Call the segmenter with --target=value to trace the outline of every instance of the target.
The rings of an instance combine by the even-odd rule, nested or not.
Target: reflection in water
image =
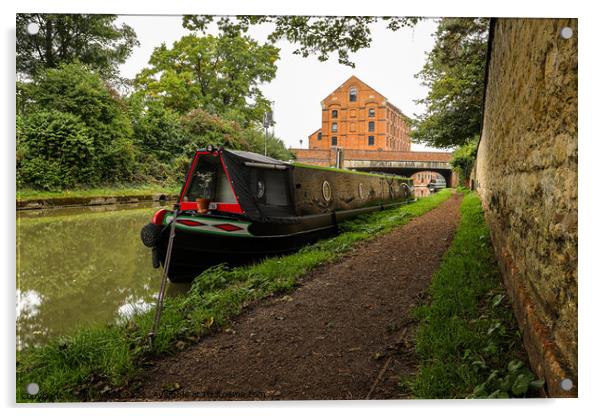
[[[149,303],[145,298],[141,298],[135,299],[130,295],[128,295],[123,304],[118,307],[117,311],[116,322],[126,321],[130,318],[139,313],[145,312],[149,310],[153,307],[154,303]]]
[[[160,284],[161,269],[153,269],[150,260],[150,250],[140,242],[139,231],[159,205],[155,202],[135,205],[87,208],[73,208],[44,211],[25,211],[17,213],[17,341],[18,347],[40,344],[50,338],[70,333],[77,327],[110,322],[153,307]]]
[[[414,189],[414,191],[416,198],[420,198],[427,197],[432,194],[428,187],[424,186],[415,186]]]

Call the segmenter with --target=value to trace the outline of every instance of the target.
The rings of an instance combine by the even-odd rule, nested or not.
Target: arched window
[[[352,102],[356,102],[357,100],[357,89],[354,87],[352,87],[349,91],[349,101]]]

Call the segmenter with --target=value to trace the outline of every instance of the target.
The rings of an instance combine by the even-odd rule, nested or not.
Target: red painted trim
[[[162,225],[163,223],[164,218],[167,211],[166,209],[161,209],[157,211],[156,211],[152,218],[151,222],[156,225]]]
[[[223,203],[216,203],[216,210],[226,212],[236,213],[239,214],[243,214],[244,212],[240,206],[239,204]]]
[[[179,200],[182,204],[183,198],[187,191],[190,182],[200,154],[203,154],[208,152],[196,152],[188,172],[187,175],[186,181],[183,187],[182,188],[180,195]],[[195,205],[196,207],[196,203],[195,201]]]
[[[180,202],[180,208],[182,211],[191,210],[197,210],[198,208],[197,204],[196,202],[184,201],[182,202]]]
[[[213,227],[221,229],[229,232],[242,230],[243,228],[236,226],[232,224],[227,223],[225,224],[213,225]]]
[[[238,205],[237,207],[238,211],[233,211],[234,207],[227,207],[227,210],[229,212],[244,213],[244,211],[240,205],[240,202],[238,196],[234,190],[230,176],[222,157],[220,152],[220,161],[227,178],[229,184],[231,188],[233,194],[234,194],[237,201],[237,204],[219,204],[218,202],[218,211],[221,205],[227,206],[236,205]],[[226,209],[221,209],[225,211]]]
[[[195,227],[198,226],[202,226],[207,225],[204,223],[192,220],[184,219],[178,219],[177,222],[187,226]]]

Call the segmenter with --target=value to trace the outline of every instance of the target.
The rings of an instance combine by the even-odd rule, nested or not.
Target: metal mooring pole
[[[180,206],[176,203],[174,207],[173,215],[171,224],[167,250],[165,259],[164,268],[160,289],[157,300],[155,316],[152,329],[148,335],[151,346],[160,324],[160,322],[166,285],[168,274],[175,235],[176,223],[176,219],[179,213]]]

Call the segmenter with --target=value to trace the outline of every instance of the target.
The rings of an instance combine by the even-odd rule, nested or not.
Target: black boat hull
[[[239,266],[254,263],[268,257],[289,254],[298,250],[307,245],[336,234],[338,228],[334,225],[329,225],[321,228],[285,235],[261,236],[248,237],[193,233],[178,229],[175,236],[168,274],[169,279],[173,282],[189,282],[205,270],[213,266],[224,263],[230,266]],[[164,266],[169,237],[169,227],[166,227],[161,234],[157,247],[160,264]]]

